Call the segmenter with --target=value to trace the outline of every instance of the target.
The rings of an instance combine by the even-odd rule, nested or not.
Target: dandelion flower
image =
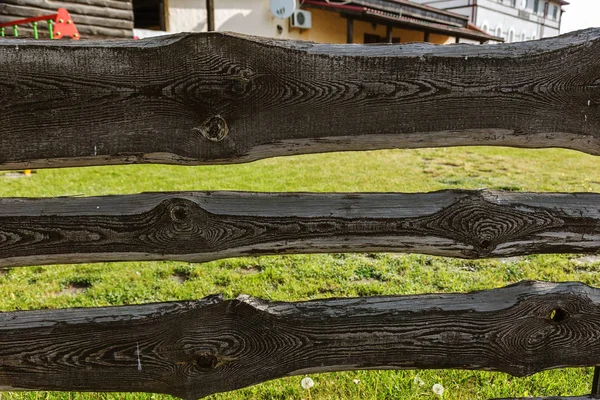
[[[425,383],[418,375],[414,377],[414,384],[416,385],[423,386]]]
[[[443,386],[441,384],[437,384],[437,383],[433,385],[432,389],[433,393],[439,396],[443,396],[444,390],[445,390]]]
[[[308,390],[314,386],[314,382],[310,377],[306,377],[301,380],[301,385],[303,388]]]
[[[355,379],[353,380],[354,384],[359,384],[360,382],[360,380],[359,379]]]

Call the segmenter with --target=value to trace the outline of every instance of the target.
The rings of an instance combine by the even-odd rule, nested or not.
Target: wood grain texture
[[[523,282],[506,288],[467,294],[442,294],[321,300],[295,303],[270,302],[242,296],[232,301],[215,296],[196,301],[104,308],[48,310],[0,313],[0,388],[6,390],[138,391],[164,393],[190,399],[239,388],[279,377],[321,372],[360,369],[401,369],[452,368],[502,371],[518,376],[556,367],[596,365],[600,357],[600,291],[578,283]]]
[[[0,266],[128,260],[161,260],[204,261],[237,256],[293,253],[393,251],[471,258],[502,257],[541,253],[596,253],[600,251],[600,194],[556,194],[510,193],[487,191],[441,191],[424,194],[336,194],[217,192],[150,193],[135,195],[80,198],[29,199],[0,199]]]
[[[243,162],[266,157],[316,152],[465,145],[490,145],[528,147],[563,147],[600,155],[600,29],[592,29],[554,38],[528,42],[488,46],[460,45],[439,46],[423,43],[396,45],[333,45],[246,37],[224,33],[184,34],[138,41],[101,42],[29,41],[0,40],[0,127],[0,167],[6,169],[130,163],[164,163],[197,164]]]

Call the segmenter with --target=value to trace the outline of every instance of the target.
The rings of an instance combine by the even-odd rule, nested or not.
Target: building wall
[[[497,35],[499,27],[501,35],[507,42],[511,42],[511,32],[513,32],[512,41],[530,40],[559,35],[561,12],[561,7],[559,3],[552,0],[548,0],[549,6],[548,16],[544,19],[544,5],[547,0],[539,0],[539,9],[537,13],[533,13],[534,0],[516,0],[516,7],[512,7],[511,0],[477,0],[476,10],[473,9],[473,0],[411,0],[420,3],[429,5],[465,15],[475,16],[474,24],[479,28],[486,30],[489,34]],[[557,6],[559,11],[557,20],[552,19],[552,6]]]
[[[336,12],[311,8],[312,20],[312,28],[304,30],[290,28],[288,19],[283,20],[274,17],[269,9],[269,0],[220,0],[216,2],[215,13],[215,27],[217,31],[232,31],[252,35],[328,43],[346,43],[347,21]],[[168,0],[167,23],[169,33],[188,31],[197,32],[207,30],[207,14],[204,1],[196,0]],[[386,27],[382,25],[375,25],[362,21],[354,21],[354,43],[363,43],[365,34],[374,34],[382,37],[386,37]],[[392,31],[392,37],[400,38],[400,42],[424,41],[424,32],[395,28]],[[438,44],[454,43],[454,38],[449,36],[430,34],[430,41]]]
[[[544,10],[544,0],[539,1],[539,10],[537,14],[533,12],[533,0],[529,0],[525,2],[521,0],[516,1],[518,7],[512,7],[509,0],[504,0],[502,4],[495,0],[479,0],[478,4],[476,25],[482,29],[487,26],[490,33],[496,33],[499,27],[502,32],[502,35],[506,41],[510,41],[510,32],[514,33],[514,41],[521,41],[525,33],[525,40],[537,39],[545,37],[557,36],[559,34],[560,20],[560,12],[557,20],[552,19],[552,5],[556,5],[560,7],[557,3],[550,2],[548,18],[544,18],[543,14]]]

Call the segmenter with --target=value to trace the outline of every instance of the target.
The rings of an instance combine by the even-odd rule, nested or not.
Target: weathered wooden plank
[[[375,46],[315,44],[217,33],[177,35],[140,41],[66,43],[62,41],[0,41],[0,163],[3,169],[150,162],[192,164],[239,162],[274,156],[327,151],[469,145],[495,145],[525,147],[563,147],[600,155],[600,29],[592,29],[554,38],[529,42],[489,46],[412,44]]]
[[[0,388],[6,390],[140,391],[166,393],[188,399],[239,388],[278,377],[330,371],[369,369],[459,368],[502,371],[520,376],[555,367],[596,365],[600,357],[600,291],[578,283],[526,282],[506,288],[467,294],[448,294],[323,300],[295,303],[268,302],[243,296],[233,300],[224,300],[216,296],[197,301],[88,309],[67,309],[0,313]]]
[[[0,199],[0,266],[128,260],[162,260],[205,261],[236,256],[293,253],[383,251],[419,253],[469,258],[501,257],[540,253],[596,253],[600,251],[600,194],[555,194],[509,193],[486,191],[443,191],[426,194],[339,194],[212,192],[162,193],[102,197],[43,199]]]

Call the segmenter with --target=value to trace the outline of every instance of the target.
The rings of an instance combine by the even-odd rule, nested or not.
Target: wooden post
[[[424,41],[426,42],[430,42],[430,32],[426,31],[424,33]]]
[[[386,39],[387,43],[391,43],[393,42],[392,33],[392,26],[388,25],[386,29]]]
[[[347,37],[346,42],[349,44],[353,43],[353,22],[354,22],[353,18],[347,18]]]
[[[596,366],[594,370],[594,373],[592,387],[591,396],[594,398],[600,398],[600,367]]]
[[[214,4],[214,0],[206,0],[207,18],[207,30],[210,31],[214,31],[215,29],[215,19]]]
[[[160,29],[164,31],[168,31],[167,22],[167,18],[168,8],[167,4],[166,4],[168,0],[160,0],[159,5],[160,12],[159,13],[160,25]]]

